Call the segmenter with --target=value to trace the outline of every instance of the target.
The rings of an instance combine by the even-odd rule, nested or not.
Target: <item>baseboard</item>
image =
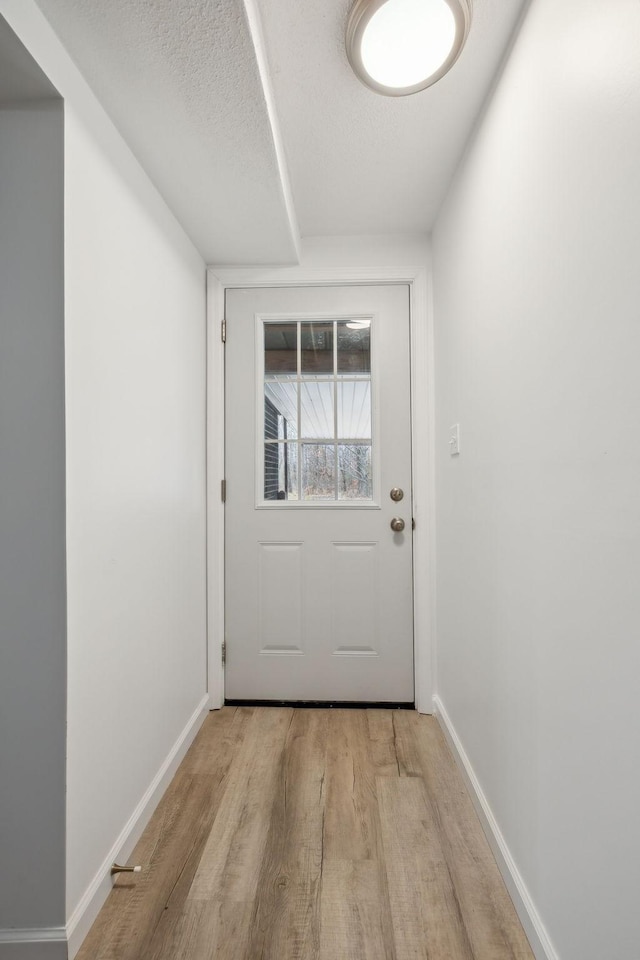
[[[209,710],[209,698],[207,694],[200,702],[119,836],[68,921],[66,928],[68,943],[68,960],[73,960],[112,888],[110,869],[114,861],[126,861],[130,855],[197,733]],[[16,955],[16,960],[32,960],[29,956]],[[4,960],[4,956],[0,954],[0,960]]]
[[[537,960],[559,960],[558,956],[518,869],[473,769],[471,763],[442,702],[438,696],[433,696],[434,711],[464,779],[476,811],[508,891]]]
[[[0,960],[67,960],[67,934],[64,927],[58,928],[34,929],[14,929],[0,930]]]

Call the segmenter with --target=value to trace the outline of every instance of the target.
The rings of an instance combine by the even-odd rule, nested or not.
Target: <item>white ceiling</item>
[[[301,235],[418,233],[430,231],[447,187],[496,72],[524,4],[522,0],[474,0],[471,31],[461,57],[449,74],[432,87],[408,98],[383,97],[369,90],[355,77],[348,63],[344,43],[345,27],[352,0],[259,0],[270,70]]]
[[[93,89],[208,262],[220,264],[289,263],[296,261],[298,236],[365,234],[428,233],[512,34],[526,0],[474,0],[473,22],[465,50],[449,75],[429,89],[408,98],[384,98],[369,91],[352,75],[344,49],[344,31],[351,0],[36,0]]]

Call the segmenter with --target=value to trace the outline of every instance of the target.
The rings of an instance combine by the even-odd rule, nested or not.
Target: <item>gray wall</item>
[[[0,929],[61,926],[65,920],[65,729],[66,663],[64,363],[63,268],[63,107],[59,99],[0,107],[0,782]]]

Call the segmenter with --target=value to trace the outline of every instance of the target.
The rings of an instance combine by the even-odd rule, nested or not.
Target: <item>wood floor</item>
[[[407,711],[227,707],[209,715],[129,862],[143,864],[143,874],[121,876],[78,955],[78,960],[534,960],[461,779],[435,719]]]

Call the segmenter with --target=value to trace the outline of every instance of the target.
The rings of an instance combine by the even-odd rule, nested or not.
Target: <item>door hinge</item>
[[[221,339],[223,343],[226,343],[226,319],[221,320]]]
[[[226,501],[226,479],[222,479],[221,482],[221,500],[224,504]]]
[[[226,642],[223,642],[221,648],[221,661],[223,665],[226,663]]]

